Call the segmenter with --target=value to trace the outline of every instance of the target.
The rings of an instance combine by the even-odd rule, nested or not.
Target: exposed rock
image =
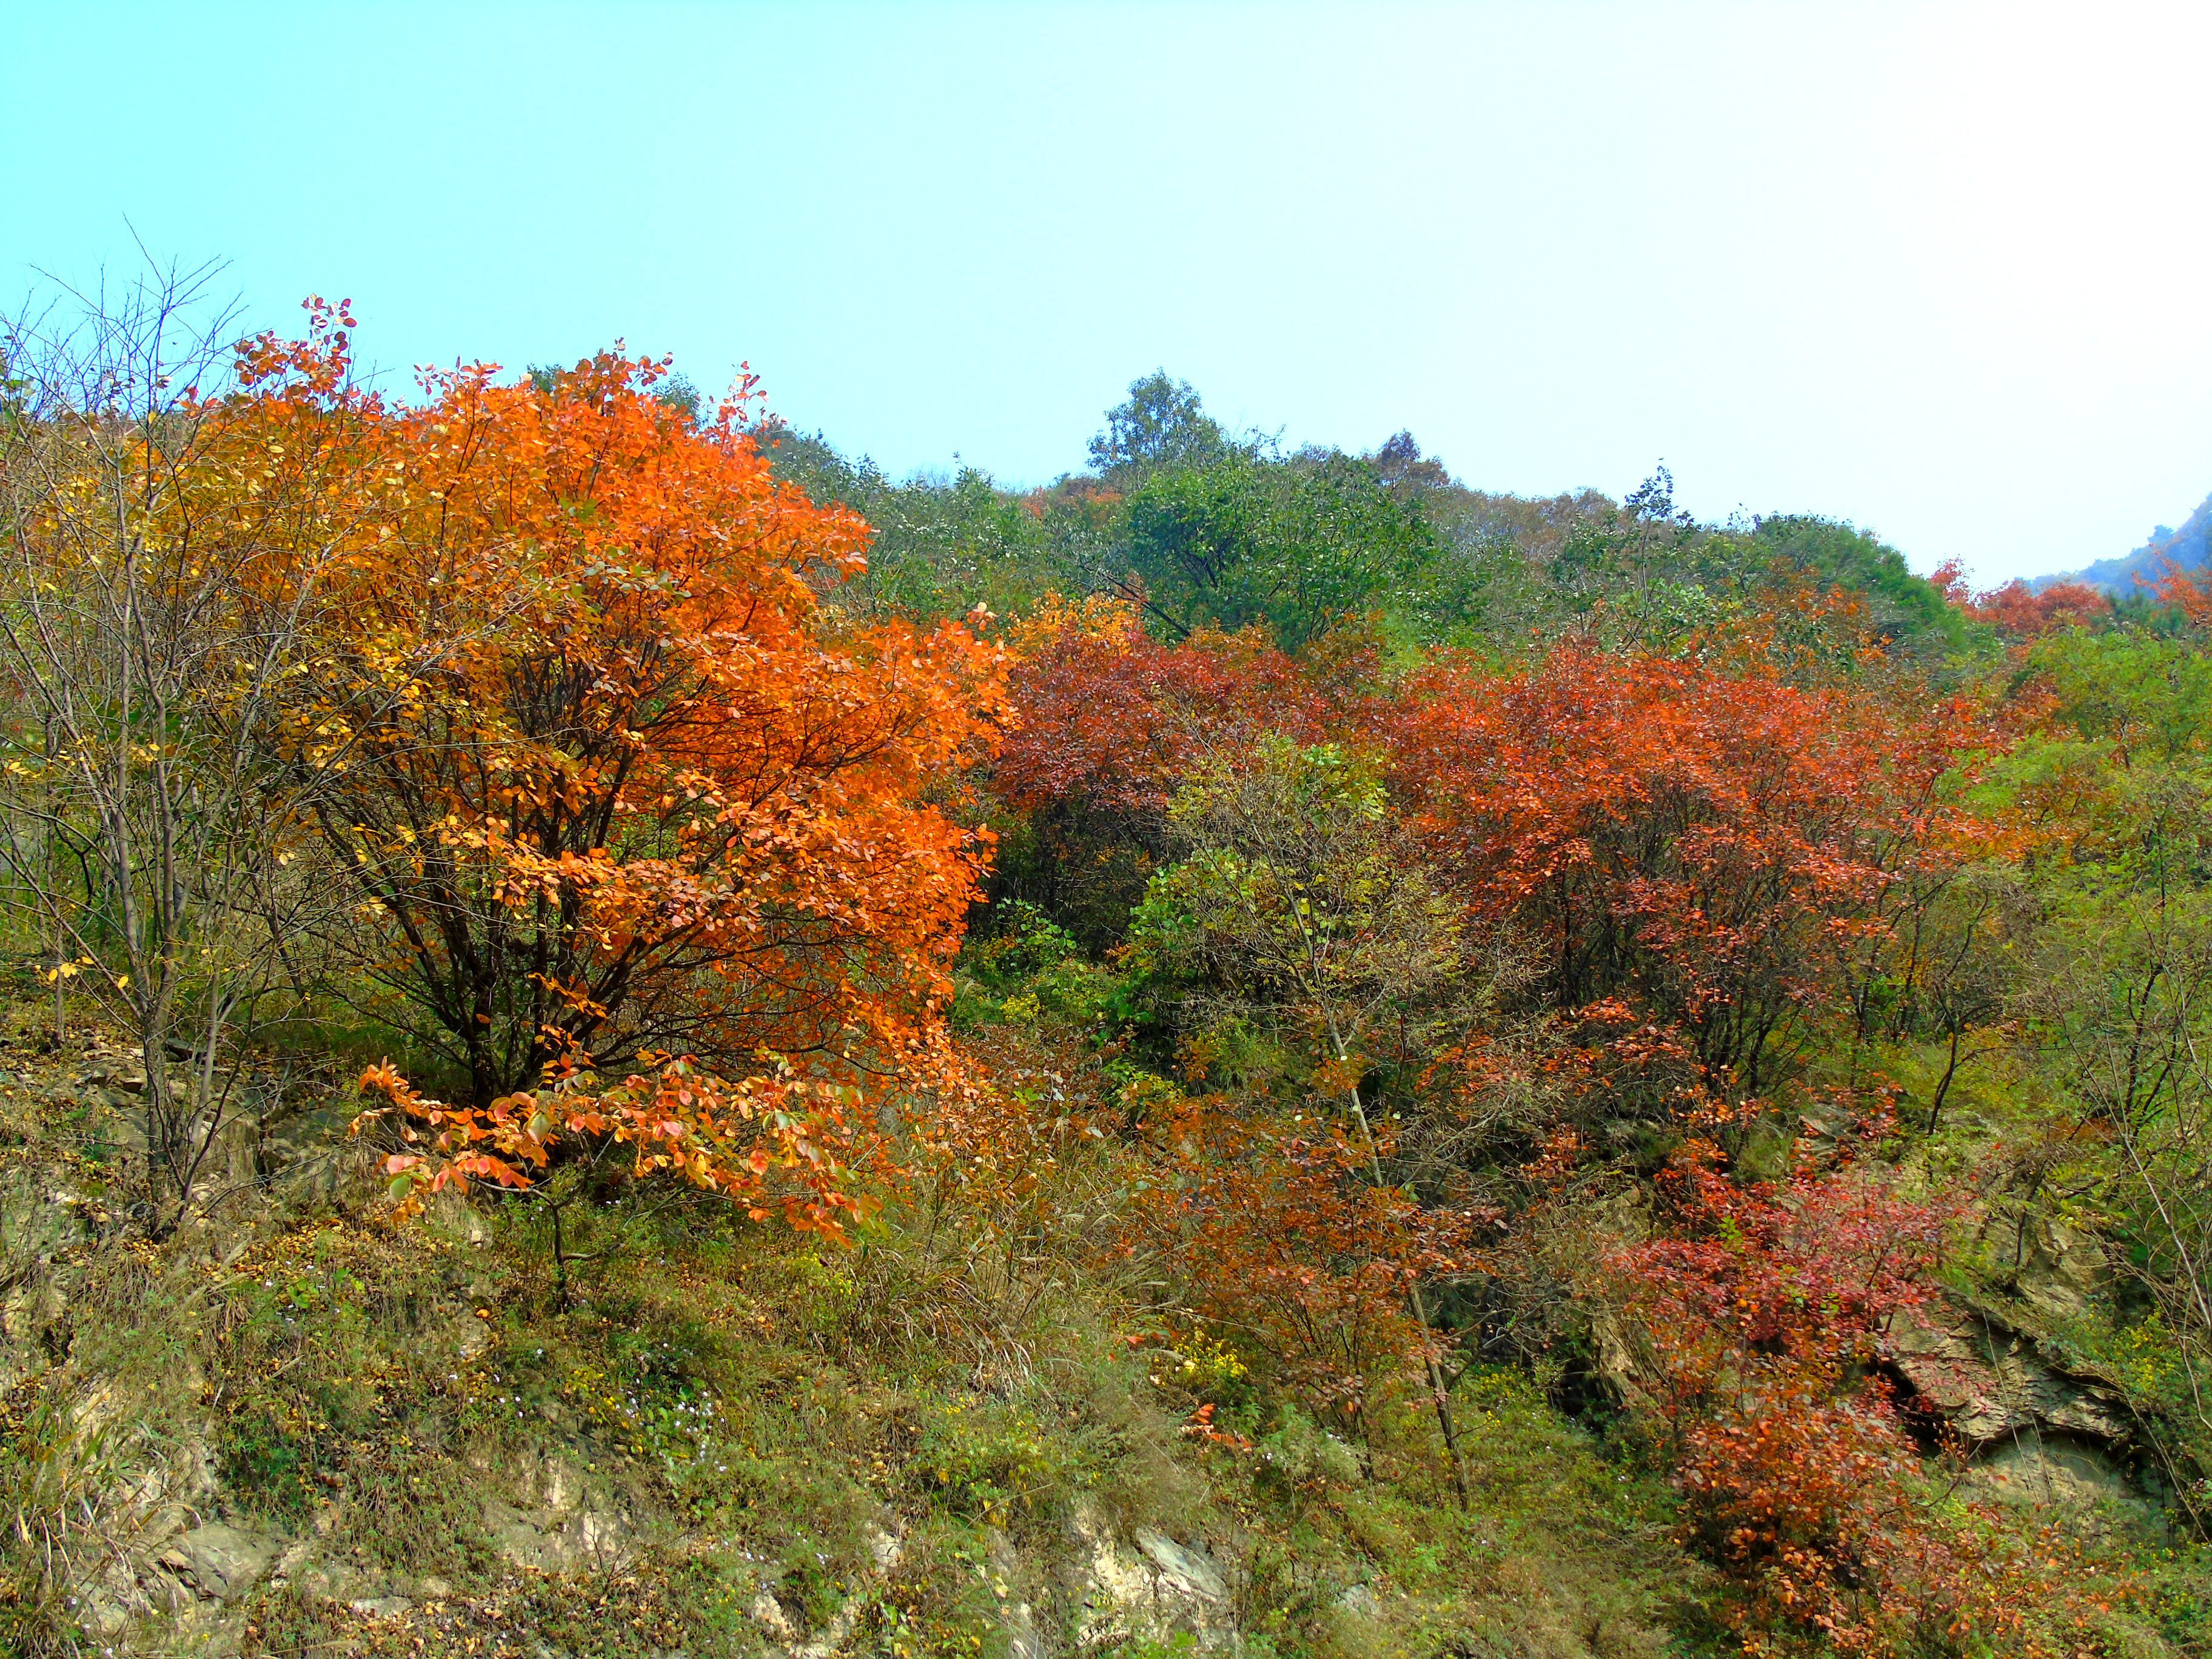
[[[1898,1370],[1923,1401],[1942,1415],[1963,1438],[1975,1445],[1987,1445],[2021,1431],[2064,1433],[2091,1443],[2118,1446],[2130,1438],[2127,1407],[2119,1392],[2101,1382],[2068,1371],[2045,1345],[1990,1309],[1946,1300],[1911,1312],[1896,1321],[1889,1333],[1891,1356]]]
[[[1139,1550],[1154,1564],[1159,1576],[1154,1587],[1156,1595],[1164,1586],[1173,1594],[1217,1603],[1226,1600],[1227,1590],[1218,1572],[1198,1550],[1182,1545],[1157,1530],[1146,1529],[1138,1531],[1134,1540]]]
[[[248,1531],[222,1522],[209,1522],[180,1534],[156,1559],[204,1596],[228,1602],[237,1601],[264,1577],[283,1551],[284,1540],[269,1534]]]
[[[1654,1382],[1632,1343],[1627,1328],[1616,1309],[1601,1301],[1593,1304],[1590,1312],[1590,1332],[1597,1381],[1623,1406],[1643,1407],[1653,1403],[1655,1397]]]
[[[1371,1588],[1364,1583],[1349,1585],[1334,1598],[1337,1607],[1344,1612],[1366,1618],[1378,1617],[1382,1611],[1381,1606]]]
[[[1009,1607],[1002,1619],[1002,1627],[1006,1639],[1006,1659],[1044,1659],[1045,1646],[1032,1609],[1027,1601],[1018,1601]]]
[[[1983,1230],[1984,1244],[2002,1261],[2008,1260],[2008,1288],[2029,1312],[2047,1322],[2077,1319],[2089,1311],[2093,1299],[2109,1287],[2109,1273],[2095,1239],[2057,1218],[2037,1212],[2010,1210],[1994,1214]]]
[[[986,1565],[1000,1607],[1000,1627],[1006,1642],[1007,1659],[1043,1659],[1044,1646],[1033,1606],[1008,1587],[1020,1583],[1024,1577],[1022,1560],[1007,1533],[994,1526],[987,1529]]]
[[[1193,1637],[1202,1648],[1228,1644],[1233,1638],[1233,1612],[1221,1576],[1201,1549],[1148,1529],[1137,1533],[1134,1549],[1124,1544],[1098,1515],[1085,1508],[1078,1510],[1068,1523],[1070,1540],[1075,1547],[1079,1644],[1086,1647],[1133,1641],[1164,1641],[1180,1634]]]
[[[801,1633],[776,1598],[765,1589],[754,1595],[748,1610],[750,1615],[775,1639],[787,1644],[797,1644]]]
[[[1978,1472],[1988,1487],[1999,1497],[2024,1504],[2088,1507],[2116,1504],[2148,1510],[2124,1467],[2100,1447],[2066,1437],[2032,1433],[1994,1445],[1978,1463]]]
[[[492,1510],[492,1536],[501,1553],[518,1565],[549,1573],[611,1569],[626,1565],[635,1552],[635,1528],[629,1516],[571,1460],[555,1456],[523,1469],[520,1486],[527,1507],[497,1504]]]
[[[2131,1470],[2138,1451],[2133,1413],[2115,1382],[2075,1359],[2046,1333],[2089,1316],[2110,1288],[2107,1267],[2095,1239],[2050,1215],[2012,1210],[1991,1217],[1981,1242],[1997,1264],[1995,1285],[1974,1296],[1949,1295],[1898,1318],[1887,1332],[1890,1362],[1922,1406],[1933,1411],[1972,1449],[1978,1480],[1995,1495],[2014,1502],[2079,1507],[2141,1504],[2145,1498]]]
[[[896,1566],[903,1553],[904,1540],[871,1522],[863,1528],[863,1540],[869,1553],[869,1559],[878,1577],[888,1577]]]

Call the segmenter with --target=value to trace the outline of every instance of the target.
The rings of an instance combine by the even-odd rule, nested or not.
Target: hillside
[[[979,1262],[975,1236],[894,1216],[856,1252],[741,1230],[709,1204],[584,1204],[571,1218],[567,1274],[554,1273],[542,1212],[449,1206],[409,1226],[379,1219],[374,1155],[343,1134],[351,1108],[329,1080],[269,1074],[264,1109],[235,1125],[215,1179],[239,1197],[150,1251],[114,1207],[145,1083],[128,1050],[89,1031],[57,1046],[37,1012],[21,1010],[0,1053],[7,1162],[6,1499],[30,1529],[5,1552],[9,1651],[562,1656],[1174,1650],[1193,1635],[1340,1626],[1341,1640],[1419,1644],[1437,1631],[1543,1655],[1645,1653],[1696,1608],[1697,1575],[1668,1540],[1664,1490],[1618,1481],[1593,1440],[1509,1373],[1467,1384],[1467,1408],[1481,1425],[1479,1526],[1437,1525],[1434,1476],[1407,1426],[1370,1434],[1354,1449],[1306,1419],[1291,1416],[1246,1454],[1212,1450],[1182,1427],[1204,1382],[1154,1322],[1130,1319],[1127,1287],[1081,1273],[1071,1241],[1033,1241],[1023,1262]],[[1054,1185],[1059,1202],[1095,1202],[1099,1170],[1077,1167]],[[59,1558],[77,1569],[64,1590],[44,1565]]]
[[[1851,524],[1800,514],[1713,526],[1677,507],[1663,471],[1631,494],[1527,500],[1472,487],[1403,432],[1358,454],[1226,430],[1164,373],[1133,383],[1076,471],[1019,492],[977,472],[902,480],[613,349],[565,368],[433,373],[410,403],[356,380],[350,312],[313,301],[306,334],[171,347],[172,306],[10,338],[0,437],[0,1653],[804,1659],[2163,1659],[2212,1654],[2212,602],[2139,612],[1937,588]]]

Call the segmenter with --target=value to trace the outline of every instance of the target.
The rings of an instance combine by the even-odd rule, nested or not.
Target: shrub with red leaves
[[[1824,1174],[1804,1169],[1780,1184],[1732,1181],[1713,1146],[1690,1141],[1659,1182],[1668,1231],[1608,1257],[1636,1341],[1639,1392],[1631,1406],[1673,1464],[1684,1503],[1683,1534],[1747,1589],[1739,1618],[1747,1651],[1765,1653],[1823,1640],[1833,1652],[1887,1656],[1978,1651],[2051,1655],[2075,1651],[2080,1627],[2122,1589],[2047,1530],[2026,1528],[2015,1515],[1938,1489],[1882,1370],[1884,1334],[1892,1318],[1926,1297],[1948,1218],[1942,1208],[1900,1198],[1878,1167],[1863,1159]]]

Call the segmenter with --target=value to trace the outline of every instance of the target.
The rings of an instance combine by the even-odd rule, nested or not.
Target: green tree
[[[1431,622],[1424,600],[1440,544],[1417,503],[1392,492],[1370,462],[1329,451],[1276,462],[1238,453],[1203,467],[1164,469],[1152,473],[1129,499],[1126,527],[1128,580],[1154,622],[1176,638],[1202,624],[1231,630],[1264,623],[1281,645],[1295,651],[1345,617],[1383,612],[1413,635],[1427,635]]]
[[[873,531],[866,572],[827,593],[829,604],[866,616],[902,616],[919,622],[966,616],[978,604],[1000,615],[1024,612],[1048,590],[1083,591],[1103,541],[1102,510],[1081,490],[1061,487],[1020,494],[1003,490],[981,469],[963,466],[951,478],[922,473],[902,482],[889,477],[870,458],[848,459],[821,436],[775,427],[768,434],[769,453],[778,480],[798,486],[812,500],[845,505],[866,520]]]
[[[1870,606],[1875,632],[1885,639],[1924,653],[1938,654],[1963,648],[1968,641],[1969,623],[1928,580],[1912,574],[1900,552],[1849,523],[1806,514],[1762,516],[1753,521],[1753,551],[1770,555],[1821,586],[1839,586],[1863,596]]]
[[[1202,466],[1221,459],[1235,447],[1219,424],[1205,413],[1199,395],[1188,382],[1174,380],[1162,368],[1131,382],[1128,398],[1107,413],[1108,427],[1091,439],[1089,447],[1091,463],[1100,473],[1120,480],[1137,477],[1164,466]]]
[[[1182,859],[1155,877],[1133,922],[1127,967],[1179,983],[1187,1020],[1182,1066],[1189,1073],[1254,1036],[1287,1063],[1281,1077],[1259,1079],[1262,1096],[1283,1086],[1306,1092],[1316,1109],[1348,1117],[1376,1188],[1414,1184],[1419,1170],[1453,1161],[1440,1125],[1425,1125],[1413,1108],[1411,1079],[1494,1006],[1500,986],[1516,969],[1512,954],[1469,933],[1462,912],[1409,843],[1374,770],[1334,744],[1306,746],[1272,736],[1249,758],[1216,760],[1179,791],[1170,810],[1170,831]],[[1470,1496],[1443,1364],[1432,1349],[1424,1361],[1432,1401],[1463,1504]],[[1408,1307],[1419,1328],[1430,1327],[1430,1310],[1418,1279],[1408,1283]],[[1374,1121],[1380,1110],[1393,1119],[1387,1141]]]

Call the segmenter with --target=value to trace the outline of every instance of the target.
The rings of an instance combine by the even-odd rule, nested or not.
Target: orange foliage
[[[421,403],[398,406],[349,383],[343,318],[321,307],[307,341],[255,340],[242,350],[243,390],[222,409],[218,451],[246,456],[313,443],[337,496],[321,507],[353,552],[331,639],[293,695],[287,758],[317,774],[319,826],[386,944],[374,974],[465,1079],[465,1108],[428,1103],[383,1072],[368,1079],[392,1107],[434,1129],[434,1155],[404,1153],[392,1167],[438,1182],[527,1182],[558,1134],[611,1134],[717,1190],[750,1192],[767,1165],[805,1170],[814,1224],[834,1224],[820,1124],[859,1097],[950,1075],[946,974],[987,850],[939,804],[951,778],[989,752],[1004,706],[1004,653],[956,624],[852,623],[818,596],[864,568],[866,526],[775,481],[745,420],[750,383],[702,425],[653,395],[665,365],[605,352],[554,377],[550,389],[496,383],[488,365],[425,374]],[[682,1051],[750,1074],[725,1084],[666,1055]],[[659,1077],[586,1089],[595,1070]]]
[[[422,1096],[387,1062],[372,1067],[362,1076],[362,1089],[386,1103],[362,1114],[356,1128],[390,1116],[403,1145],[428,1150],[396,1152],[384,1162],[404,1212],[420,1209],[423,1194],[479,1183],[525,1189],[550,1168],[564,1139],[607,1139],[631,1149],[634,1177],[667,1171],[744,1205],[752,1220],[765,1220],[777,1208],[793,1229],[842,1237],[845,1221],[870,1207],[852,1188],[850,1143],[854,1126],[843,1091],[797,1077],[786,1066],[775,1076],[747,1078],[732,1086],[685,1060],[648,1053],[638,1056],[639,1072],[602,1088],[581,1068],[557,1066],[550,1087],[503,1097],[482,1108],[453,1105]]]
[[[2008,635],[2030,640],[2062,628],[2092,623],[2111,615],[2112,601],[2100,592],[2078,581],[2057,581],[2037,590],[2018,578],[1997,589],[1970,595],[1961,567],[1954,560],[1941,566],[1931,580],[1948,600],[1976,619],[1991,623]]]
[[[2203,567],[2192,574],[2167,559],[2162,561],[2162,574],[2151,586],[2161,601],[2181,610],[2192,623],[2201,628],[2212,622],[2212,581]]]

